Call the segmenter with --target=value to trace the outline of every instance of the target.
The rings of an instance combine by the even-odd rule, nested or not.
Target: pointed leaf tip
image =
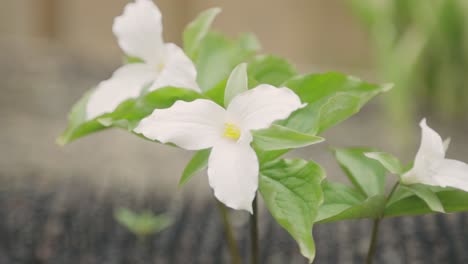
[[[227,82],[225,90],[224,103],[225,106],[227,107],[232,99],[239,94],[248,90],[247,64],[246,63],[242,63],[237,66],[234,69],[230,75]]]
[[[184,31],[183,35],[184,49],[187,54],[190,58],[195,60],[197,58],[200,47],[200,44],[205,37],[209,31],[209,29],[215,18],[221,11],[221,8],[215,7],[207,10],[199,14],[193,21],[189,23]]]

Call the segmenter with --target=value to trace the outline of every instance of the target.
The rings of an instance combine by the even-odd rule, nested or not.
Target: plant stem
[[[386,206],[387,204],[393,196],[398,188],[400,184],[400,182],[396,182],[398,183],[395,183],[386,199]]]
[[[218,208],[221,216],[224,228],[226,238],[228,245],[228,249],[231,256],[231,258],[232,264],[241,264],[241,259],[240,254],[236,240],[233,233],[231,224],[230,223],[227,209],[224,204],[220,203],[222,202],[217,201]]]
[[[378,218],[374,219],[371,237],[370,243],[367,256],[366,259],[366,264],[372,264],[376,250],[378,241],[378,237],[380,224],[384,216],[384,210],[382,210],[382,212]],[[392,188],[385,201],[385,208],[387,204],[390,200],[398,188],[400,183],[398,181]]]
[[[369,247],[368,252],[366,259],[366,264],[372,264],[375,253],[378,240],[379,225],[380,225],[381,218],[378,218],[374,220],[372,231],[371,239]]]
[[[259,264],[259,250],[258,229],[258,217],[257,202],[257,198],[255,198],[253,202],[253,212],[251,216],[250,217],[250,225],[251,245],[251,264]]]

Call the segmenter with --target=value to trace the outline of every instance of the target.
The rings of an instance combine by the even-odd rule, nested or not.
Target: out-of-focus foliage
[[[119,208],[115,213],[115,218],[119,223],[125,227],[134,234],[140,238],[143,238],[147,236],[161,231],[169,227],[172,223],[172,218],[166,215],[155,215],[148,211],[139,214],[131,211],[125,208]]]
[[[350,0],[354,12],[364,24],[369,32],[375,48],[376,56],[381,77],[396,83],[396,88],[387,98],[388,109],[399,128],[407,126],[411,120],[415,110],[421,110],[435,112],[443,118],[460,118],[468,110],[468,89],[468,1],[464,0]]]

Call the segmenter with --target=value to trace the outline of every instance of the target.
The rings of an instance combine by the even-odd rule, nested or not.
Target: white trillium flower
[[[115,110],[120,103],[130,98],[138,97],[144,87],[148,87],[149,91],[168,86],[191,89],[200,91],[196,81],[196,69],[194,65],[181,48],[172,43],[164,43],[162,36],[162,18],[159,8],[150,0],[137,0],[127,5],[122,15],[114,19],[113,30],[120,46],[127,56],[140,58],[143,62],[124,65],[114,72],[111,78],[99,84],[89,99],[86,111],[88,120]]]
[[[208,173],[209,183],[212,188],[217,199],[233,209],[246,210],[252,213],[252,202],[255,197],[258,187],[259,175],[259,163],[255,152],[250,144],[253,138],[251,132],[253,130],[268,128],[274,121],[285,119],[294,111],[304,106],[297,95],[291,90],[287,88],[277,88],[270,85],[262,84],[250,90],[245,91],[233,97],[226,109],[210,100],[200,99],[190,102],[178,101],[171,107],[167,109],[156,109],[152,114],[141,121],[135,131],[142,134],[146,137],[164,143],[173,143],[182,148],[190,150],[198,150],[212,148],[208,163]]]
[[[463,190],[468,192],[468,164],[460,161],[444,158],[450,141],[450,139],[443,141],[439,134],[428,126],[424,118],[420,123],[422,134],[421,144],[416,156],[413,168],[409,171],[402,175],[402,183],[407,184],[411,184],[420,183],[428,185],[446,187],[451,187]]]

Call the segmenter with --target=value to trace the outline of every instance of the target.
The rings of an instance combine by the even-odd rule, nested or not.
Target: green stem
[[[251,245],[251,264],[259,264],[259,250],[258,229],[258,217],[257,202],[257,198],[255,198],[253,202],[253,213],[251,214],[250,221],[250,225]]]
[[[372,231],[371,239],[369,247],[368,252],[366,259],[366,264],[372,264],[373,262],[373,260],[376,250],[378,239],[379,226],[380,224],[381,218],[378,218],[374,220]]]
[[[380,224],[384,216],[384,209],[378,218],[374,219],[371,237],[368,252],[365,263],[368,264],[372,264],[376,251],[378,241],[378,237]],[[393,196],[398,188],[400,183],[398,181],[392,188],[385,201],[385,207],[390,200]]]
[[[241,259],[240,254],[236,240],[233,233],[231,224],[229,218],[227,209],[224,204],[220,203],[222,202],[217,201],[218,208],[221,216],[224,228],[226,238],[228,245],[228,249],[231,256],[231,258],[232,264],[241,264]]]

